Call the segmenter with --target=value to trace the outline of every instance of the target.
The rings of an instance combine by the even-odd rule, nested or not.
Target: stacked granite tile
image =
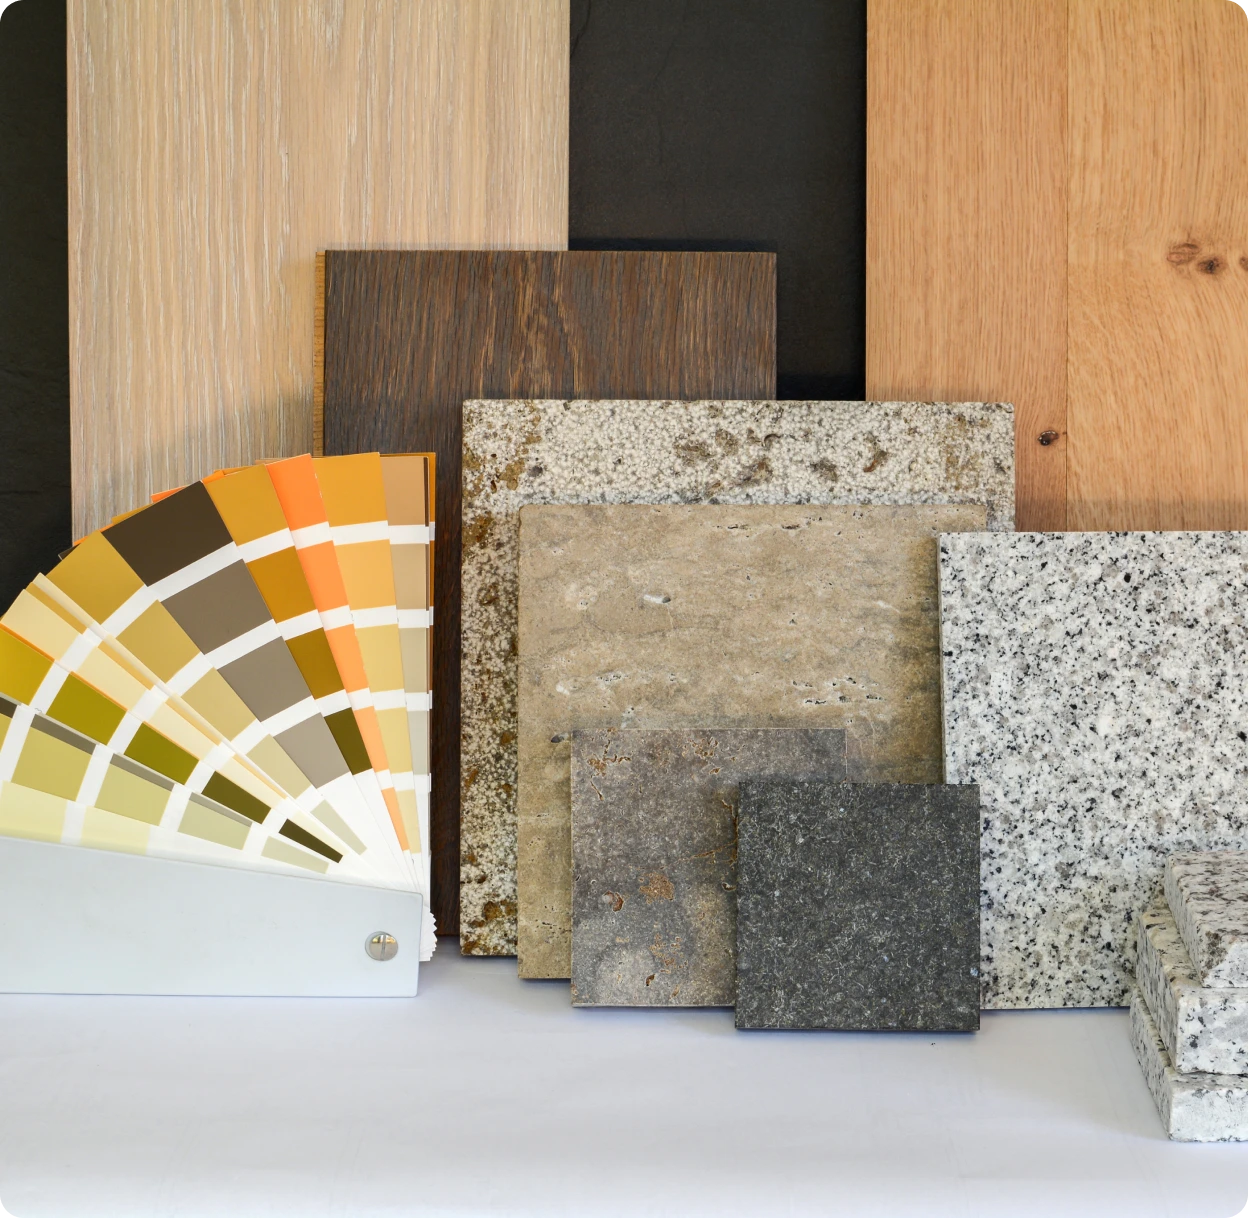
[[[1248,1141],[1248,850],[1177,853],[1166,861],[1164,891],[1137,918],[1137,983],[1131,994],[1131,1029],[1136,1054],[1169,1136],[1176,1141]]]

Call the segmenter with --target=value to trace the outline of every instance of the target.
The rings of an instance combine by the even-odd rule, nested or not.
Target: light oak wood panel
[[[1015,403],[1017,431],[1017,517],[1019,529],[1064,528],[1066,485],[1066,0],[870,0],[868,11],[868,70],[866,398],[885,400],[995,400]]]
[[[78,534],[143,501],[150,492],[193,479],[217,467],[308,450],[312,445],[314,266],[317,251],[328,247],[563,248],[567,233],[567,118],[569,14],[565,0],[267,0],[68,0],[70,307],[74,524]]]
[[[1070,527],[1086,529],[1248,529],[1248,18],[1230,0],[1070,0],[1070,88],[1069,397]]]

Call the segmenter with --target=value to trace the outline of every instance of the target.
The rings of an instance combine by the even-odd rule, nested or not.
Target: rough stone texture
[[[1201,985],[1212,987],[1228,986],[1248,987],[1248,850],[1176,854],[1167,859],[1164,880],[1165,891],[1180,934],[1190,956],[1195,974]]]
[[[1131,986],[1130,1003],[1132,1038],[1136,1054],[1168,1137],[1176,1141],[1211,1142],[1248,1140],[1248,1077],[1203,1073],[1180,1073],[1174,1069],[1157,1027],[1139,990]]]
[[[737,1028],[786,1029],[973,1031],[979,1027],[979,795],[974,787],[836,783],[814,779],[746,779],[741,784],[738,830],[738,965],[736,1020]]]
[[[570,731],[577,727],[845,727],[850,778],[936,783],[941,777],[936,537],[943,530],[983,528],[983,507],[566,506],[524,508],[521,526],[519,660],[519,952],[522,977],[569,977],[571,960]]]
[[[1248,566],[1248,533],[1021,534],[942,538],[941,577],[946,781],[980,784],[984,818],[982,882],[985,1008],[1123,1005],[1127,999],[1134,917],[1161,887],[1164,859],[1174,851],[1240,846],[1248,832],[1248,706],[1248,622],[1242,609]]]
[[[526,503],[970,503],[987,505],[989,529],[1014,528],[1014,428],[1012,407],[998,404],[815,402],[707,402],[469,401],[464,406],[463,485],[461,943],[468,954],[513,954],[516,949],[517,624],[518,510]]]
[[[743,777],[763,775],[814,775],[845,780],[845,733],[841,730],[652,730],[611,728],[573,733],[571,762],[573,883],[572,996],[575,1005],[656,1006],[732,1006],[734,1001],[736,970],[736,817],[738,786]]]
[[[1194,1072],[1248,1075],[1248,988],[1201,988],[1165,897],[1159,897],[1137,919],[1138,943],[1136,977],[1175,1069],[1183,1073]]]

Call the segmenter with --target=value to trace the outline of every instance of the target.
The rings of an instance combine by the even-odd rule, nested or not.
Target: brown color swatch
[[[239,561],[199,581],[184,591],[163,599],[163,604],[186,633],[205,654],[263,624],[271,619],[270,613],[251,576],[245,563]]]
[[[105,537],[140,578],[149,585],[229,544],[232,539],[205,487],[198,481],[105,529]]]
[[[221,667],[220,674],[261,722],[307,698],[308,688],[286,643],[278,638]]]
[[[456,933],[458,926],[460,535],[461,409],[469,398],[767,398],[775,389],[775,256],[737,253],[505,253],[329,251],[325,264],[324,382],[326,453],[434,451],[437,462],[435,601],[432,835],[433,908],[441,932]]]

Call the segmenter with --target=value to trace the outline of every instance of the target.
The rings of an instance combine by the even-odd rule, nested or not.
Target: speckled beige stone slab
[[[580,728],[844,728],[850,781],[938,783],[942,781],[937,535],[985,529],[985,508],[972,506],[530,506],[521,510],[519,581],[518,953],[521,977],[571,976],[570,731]]]
[[[468,954],[509,955],[516,951],[516,605],[518,511],[525,504],[592,503],[779,503],[874,504],[973,503],[986,505],[989,529],[1012,530],[1014,510],[1014,428],[1012,407],[998,404],[807,402],[469,401],[464,406],[461,945]]]

